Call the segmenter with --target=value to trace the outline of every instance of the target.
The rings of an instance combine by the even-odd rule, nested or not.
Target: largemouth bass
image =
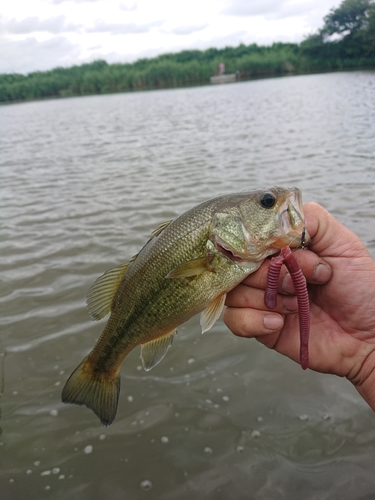
[[[202,333],[210,329],[221,314],[227,293],[247,276],[257,270],[267,257],[278,252],[285,246],[296,248],[307,238],[300,190],[296,188],[274,188],[221,196],[198,205],[174,220],[162,224],[136,256],[127,263],[110,270],[97,279],[89,291],[87,301],[89,311],[92,318],[98,320],[111,313],[108,322],[94,348],[70,376],[62,392],[62,401],[86,406],[94,411],[104,425],[109,425],[115,419],[120,389],[120,365],[127,354],[140,344],[143,367],[148,371],[162,360],[171,344],[178,327],[194,315],[201,312]]]

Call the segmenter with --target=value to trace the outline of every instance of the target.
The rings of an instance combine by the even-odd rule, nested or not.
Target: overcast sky
[[[328,0],[11,0],[2,2],[0,18],[0,73],[28,73],[33,71],[50,69],[59,66],[69,66],[104,58],[108,62],[131,62],[142,57],[152,57],[162,53],[179,51],[185,49],[204,49],[212,47],[236,46],[240,43],[266,45],[276,41],[299,42],[307,35],[322,27],[324,17],[333,8],[337,8],[342,1]]]

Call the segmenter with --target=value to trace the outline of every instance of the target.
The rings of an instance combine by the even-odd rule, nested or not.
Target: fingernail
[[[321,284],[323,284],[329,281],[332,275],[332,269],[328,264],[321,262],[319,263],[318,263],[314,270],[312,278],[314,282]]]
[[[284,321],[283,317],[277,314],[266,314],[263,319],[263,323],[265,328],[268,330],[277,330],[281,329],[284,323]]]

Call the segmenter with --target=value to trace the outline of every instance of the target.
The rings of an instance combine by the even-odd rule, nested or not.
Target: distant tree
[[[337,9],[331,9],[330,13],[324,18],[325,23],[321,33],[324,35],[340,35],[343,37],[352,35],[361,30],[367,30],[369,26],[369,20],[375,4],[373,0],[344,0]]]
[[[301,44],[302,52],[309,56],[320,60],[320,65],[325,65],[333,68],[345,65],[344,61],[352,59],[362,60],[366,64],[365,58],[370,64],[372,63],[368,60],[369,56],[375,56],[375,0],[343,0],[339,7],[330,11],[328,15],[324,17],[324,26],[318,32],[307,37]]]
[[[241,78],[248,78],[284,74],[292,71],[301,72],[370,67],[375,67],[375,0],[343,0],[339,7],[331,10],[324,19],[324,26],[319,30],[305,39],[300,45],[296,44],[279,42],[266,46],[240,44],[236,47],[212,48],[202,51],[192,49],[174,53],[162,54],[152,59],[144,58],[131,63],[108,64],[105,60],[99,60],[68,68],[58,67],[46,72],[36,71],[27,75],[11,74],[0,74],[0,102],[21,101],[49,97],[63,97],[140,90],[207,83],[211,75],[215,74],[220,63],[224,63],[227,73],[241,72]]]

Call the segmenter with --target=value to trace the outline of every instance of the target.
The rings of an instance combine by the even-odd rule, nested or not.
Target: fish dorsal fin
[[[163,223],[157,228],[153,231],[152,232],[153,236],[157,236],[167,227],[171,224],[172,220],[170,220]]]
[[[155,366],[163,359],[166,354],[168,349],[172,344],[174,336],[177,331],[177,328],[166,334],[154,340],[148,342],[141,345],[141,355],[142,363],[146,371],[151,370]]]
[[[216,321],[220,316],[223,309],[226,297],[226,294],[222,294],[212,301],[206,309],[202,311],[200,318],[200,322],[202,329],[202,334],[207,331],[213,326]]]
[[[89,313],[93,320],[99,320],[105,317],[109,313],[111,312],[111,308],[114,296],[130,264],[135,260],[137,256],[133,256],[130,261],[107,271],[95,281],[89,290],[86,301]]]
[[[211,265],[214,255],[210,254],[203,257],[199,257],[189,261],[183,263],[179,265],[167,274],[165,278],[183,278],[196,276],[205,272],[215,272]]]

